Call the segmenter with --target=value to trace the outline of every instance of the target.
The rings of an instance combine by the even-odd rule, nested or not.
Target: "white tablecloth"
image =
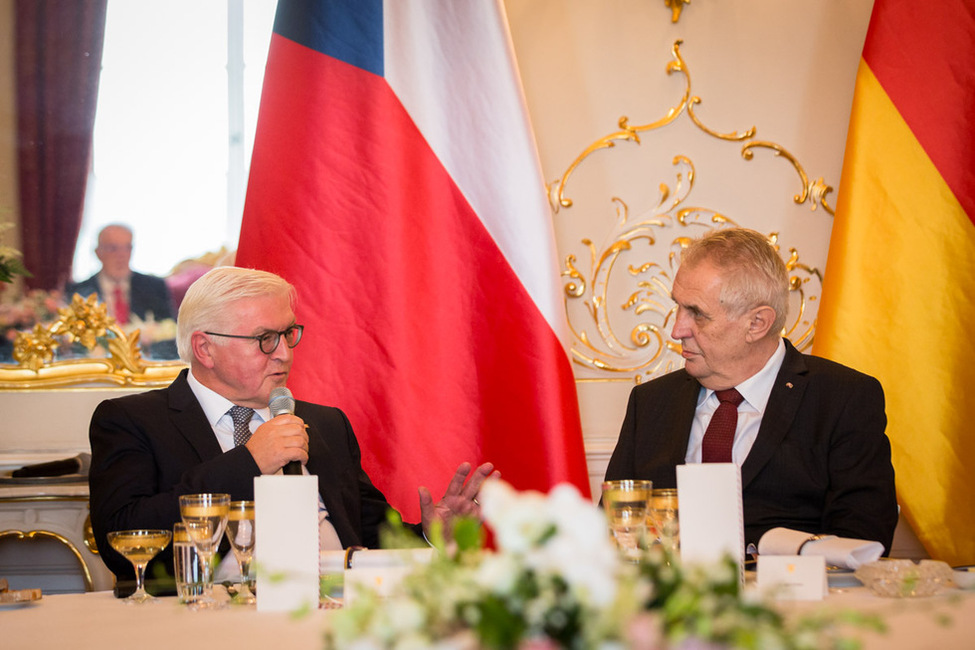
[[[130,606],[114,598],[110,591],[94,593],[47,596],[29,606],[12,609],[0,609],[0,647],[14,649],[26,648],[32,650],[99,649],[114,647],[135,647],[141,650],[216,647],[300,650],[322,648],[322,634],[330,610],[318,610],[300,618],[278,613],[259,613],[253,608],[235,606],[224,610],[194,612],[178,604],[175,598],[164,598],[161,603],[147,606]],[[826,601],[785,603],[780,606],[786,614],[809,612],[821,607],[846,609],[883,614],[890,631],[883,636],[873,633],[861,634],[865,649],[918,649],[947,650],[975,647],[975,592],[953,590],[947,594],[926,598],[899,600],[879,598],[862,588],[833,589]]]

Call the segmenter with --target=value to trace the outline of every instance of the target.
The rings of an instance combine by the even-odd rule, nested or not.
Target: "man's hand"
[[[458,467],[441,500],[435,504],[429,490],[421,485],[419,492],[422,526],[425,534],[429,533],[431,524],[436,521],[442,522],[445,536],[449,536],[450,527],[454,518],[464,516],[480,518],[480,507],[476,499],[481,486],[486,479],[499,477],[501,473],[494,471],[493,463],[484,463],[472,473],[470,463],[464,462]]]
[[[294,460],[304,464],[308,462],[308,437],[305,424],[301,418],[291,414],[282,414],[260,425],[245,444],[263,474],[274,474],[288,462]]]

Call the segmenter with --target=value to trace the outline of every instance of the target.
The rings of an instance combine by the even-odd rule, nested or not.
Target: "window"
[[[134,233],[133,269],[164,276],[179,261],[221,248],[236,248],[267,52],[273,23],[276,0],[228,0],[222,3],[193,0],[170,0],[155,3],[112,0],[108,3],[105,42],[94,133],[93,161],[83,221],[73,268],[74,279],[84,279],[100,269],[93,252],[98,231],[107,223],[120,222],[132,226]]]

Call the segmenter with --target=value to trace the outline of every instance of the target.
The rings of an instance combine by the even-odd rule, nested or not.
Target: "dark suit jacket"
[[[163,279],[155,276],[132,272],[130,280],[130,312],[142,320],[146,319],[148,313],[151,311],[156,321],[174,318],[172,303],[167,285]],[[73,294],[78,293],[85,299],[92,293],[101,294],[97,274],[85,280],[77,283],[66,285],[66,295],[69,300]],[[99,295],[100,301],[105,299]]]
[[[756,441],[741,468],[746,545],[757,541],[770,528],[781,526],[803,531],[880,541],[889,552],[898,517],[890,445],[885,433],[884,391],[876,379],[831,361],[801,354],[786,340],[786,355],[771,392]],[[655,488],[676,488],[676,466],[684,463],[700,386],[683,368],[632,389],[620,436],[607,470],[606,479],[652,479]]]
[[[223,454],[214,433],[188,383],[185,369],[168,388],[104,401],[95,409],[90,426],[91,459],[90,482],[91,521],[96,543],[108,567],[119,577],[134,577],[132,565],[108,546],[106,535],[109,531],[142,528],[170,529],[180,519],[178,495],[205,492],[229,493],[234,501],[254,499],[253,478],[261,473],[249,452],[242,445]],[[378,546],[378,529],[390,507],[382,493],[373,485],[360,464],[360,450],[349,421],[339,409],[298,401],[294,412],[308,424],[309,446],[308,472],[318,477],[319,491],[343,546]],[[153,562],[173,574],[171,546]]]

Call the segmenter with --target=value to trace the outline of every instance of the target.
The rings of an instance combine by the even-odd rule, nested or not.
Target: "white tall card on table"
[[[744,563],[744,540],[741,477],[739,468],[734,463],[696,463],[677,466],[677,478],[680,533],[680,554],[683,562],[716,563],[728,555],[735,559],[743,571]]]
[[[319,601],[319,558],[318,481],[316,476],[268,475],[254,478],[256,543],[255,564],[257,571],[257,611],[293,611],[306,607],[317,609]]]

